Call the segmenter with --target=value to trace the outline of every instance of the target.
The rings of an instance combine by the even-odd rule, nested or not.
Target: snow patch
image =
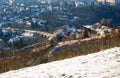
[[[116,48],[109,49],[96,53],[83,56],[74,57],[74,58],[67,59],[60,61],[50,62],[52,63],[43,64],[31,67],[23,68],[18,70],[10,71],[6,73],[0,74],[0,78],[119,78],[120,76],[120,47],[114,47]]]

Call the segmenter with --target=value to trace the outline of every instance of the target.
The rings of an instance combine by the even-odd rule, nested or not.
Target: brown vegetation
[[[95,39],[91,40],[88,42],[84,42],[81,44],[75,43],[77,44],[67,47],[63,48],[65,49],[60,50],[60,52],[54,54],[53,56],[49,57],[48,56],[49,51],[55,46],[53,44],[51,47],[51,45],[44,47],[46,48],[40,48],[38,46],[35,52],[33,52],[33,49],[25,50],[27,51],[22,51],[16,54],[16,56],[14,56],[6,58],[0,58],[0,73],[5,72],[11,70],[13,70],[29,66],[32,66],[37,65],[42,63],[46,63],[52,61],[64,59],[73,57],[75,56],[84,55],[100,51],[106,49],[111,48],[116,46],[120,46],[120,32],[117,33],[113,32],[112,34],[108,35],[105,37],[101,39]]]
[[[101,39],[93,39],[88,42],[83,42],[81,45],[77,44],[73,46],[69,47],[67,47],[63,50],[60,52],[58,52],[48,59],[51,61],[58,60],[59,60],[67,58],[70,58],[75,56],[84,55],[100,51],[106,49],[118,46],[120,46],[120,33],[115,33],[113,32],[112,34],[108,35],[105,37]]]

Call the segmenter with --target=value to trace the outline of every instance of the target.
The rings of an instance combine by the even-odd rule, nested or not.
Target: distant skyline
[[[112,3],[113,4],[120,3],[120,0],[0,0],[0,4],[2,4],[7,3],[11,5],[12,4],[15,2],[16,3],[17,2],[21,3],[25,3],[29,2],[27,3],[31,2],[32,4],[32,2],[41,1],[68,1],[66,2],[76,1],[89,2],[95,2],[96,1],[105,3],[104,2]]]

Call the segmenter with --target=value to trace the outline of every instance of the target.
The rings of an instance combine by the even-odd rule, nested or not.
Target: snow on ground
[[[114,47],[116,48],[109,49],[96,53],[83,56],[73,57],[75,58],[66,59],[61,61],[57,61],[45,64],[43,64],[31,67],[19,69],[20,70],[8,71],[10,72],[0,74],[0,78],[120,78],[120,47]]]

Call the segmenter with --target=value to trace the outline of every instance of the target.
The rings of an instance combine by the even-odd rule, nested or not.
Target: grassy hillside
[[[37,65],[42,63],[46,63],[52,61],[59,60],[67,58],[70,58],[75,56],[84,55],[100,51],[106,49],[111,48],[116,46],[120,46],[120,32],[118,33],[114,33],[113,31],[113,33],[105,37],[106,38],[98,39],[90,40],[89,42],[85,43],[83,43],[80,45],[76,43],[75,45],[68,47],[65,48],[61,50],[57,53],[56,52],[53,56],[49,57],[48,56],[49,51],[51,50],[54,45],[50,46],[52,45],[47,46],[44,48],[36,48],[36,52],[35,50],[34,53],[32,49],[20,52],[15,55],[17,56],[13,56],[5,58],[6,57],[0,58],[0,73],[5,72],[11,70],[17,69],[25,67]]]

